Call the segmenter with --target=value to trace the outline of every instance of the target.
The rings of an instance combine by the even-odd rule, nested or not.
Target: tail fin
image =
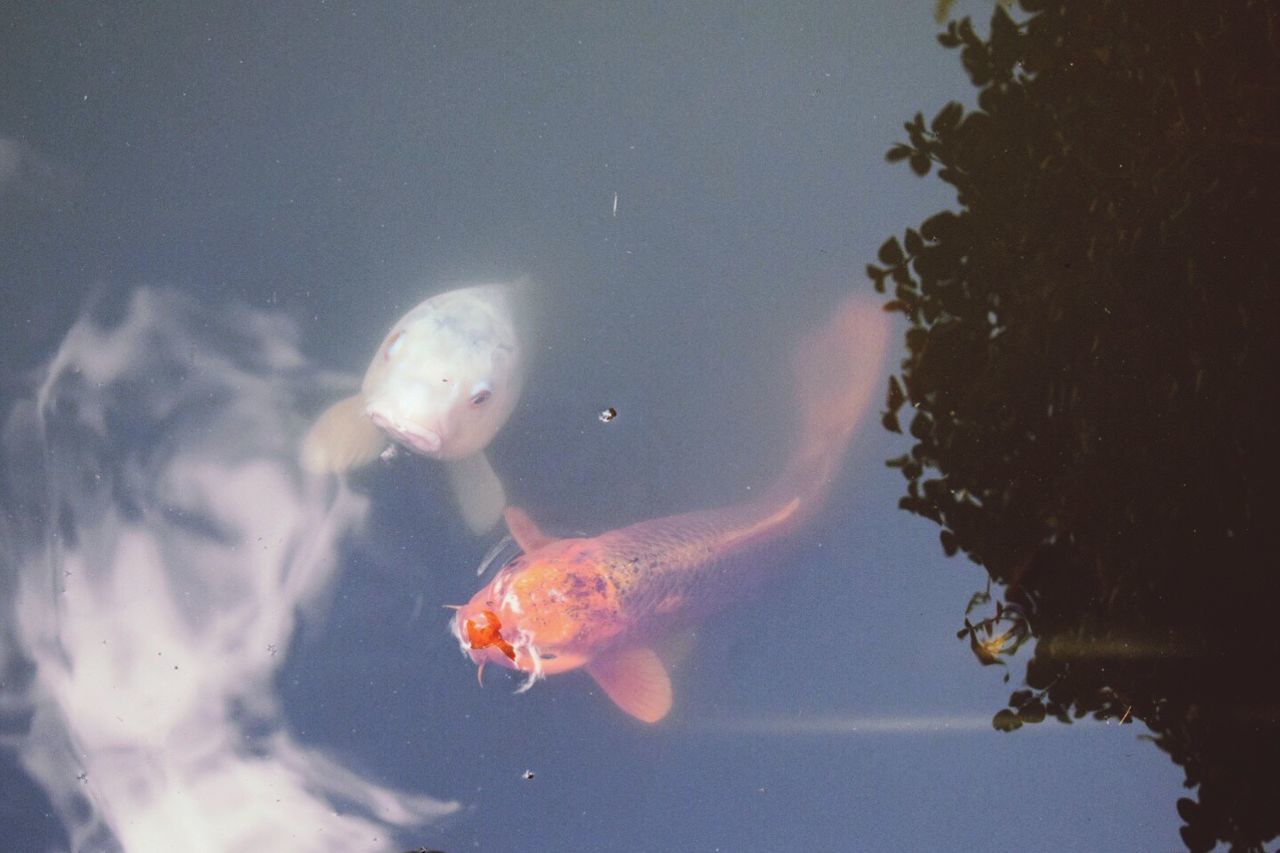
[[[841,464],[855,429],[873,400],[889,341],[889,319],[876,301],[865,297],[851,297],[841,304],[824,325],[802,342],[793,359],[798,407],[801,411],[800,434],[792,456],[777,486],[802,500],[810,511],[817,508]]]

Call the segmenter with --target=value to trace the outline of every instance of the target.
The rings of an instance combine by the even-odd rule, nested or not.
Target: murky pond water
[[[498,4],[24,9],[0,37],[7,97],[0,107],[0,286],[4,286],[0,745],[0,848],[16,850],[524,850],[1177,849],[1183,770],[1119,719],[993,729],[1034,644],[1008,657],[990,632],[958,642],[965,602],[988,583],[979,565],[941,553],[936,525],[899,509],[903,476],[883,463],[912,447],[879,423],[888,379],[904,357],[902,316],[875,311],[862,326],[839,318],[877,299],[864,268],[887,237],[957,203],[950,186],[884,162],[906,119],[976,97],[955,53],[939,45],[929,2],[681,7]],[[390,390],[401,408],[375,407],[369,381],[334,442],[360,464],[305,464],[304,437],[328,405],[358,392],[363,372],[410,350],[392,325],[420,301],[456,287],[521,281],[520,344],[495,344],[452,315],[432,322],[459,332],[450,352],[412,350],[427,373],[458,385],[433,421],[412,376]],[[510,401],[480,439],[448,461],[438,449]],[[639,522],[723,508],[727,513],[609,533]],[[465,347],[482,347],[484,370],[452,360]],[[992,4],[950,10],[989,21]]]

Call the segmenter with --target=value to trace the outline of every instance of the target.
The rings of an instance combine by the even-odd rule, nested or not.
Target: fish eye
[[[386,346],[385,353],[385,359],[390,360],[399,348],[403,341],[404,334],[404,330],[400,330],[393,335]]]
[[[477,408],[485,404],[492,396],[492,388],[488,381],[482,380],[475,383],[471,390],[470,404],[472,408]]]

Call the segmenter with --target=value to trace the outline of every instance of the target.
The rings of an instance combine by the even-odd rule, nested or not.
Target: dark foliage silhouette
[[[998,5],[985,39],[966,20],[950,23],[939,41],[958,50],[966,72],[980,92],[976,111],[949,103],[928,123],[918,113],[886,158],[953,185],[958,205],[885,242],[867,274],[909,322],[906,358],[889,388],[885,426],[915,439],[909,454],[890,461],[908,481],[900,506],[941,525],[941,548],[978,561],[1005,592],[993,616],[966,622],[962,633],[983,663],[1003,663],[1026,637],[1037,640],[1024,680],[993,724],[1007,731],[1051,717],[1142,720],[1185,774],[1194,795],[1175,804],[1188,848],[1208,851],[1219,839],[1239,850],[1256,850],[1280,833],[1280,642],[1274,625],[1280,581],[1276,568],[1278,464],[1275,373],[1280,369],[1280,215],[1280,10],[1274,2],[1056,3],[1022,0],[1018,23]],[[969,607],[989,613],[981,592]]]

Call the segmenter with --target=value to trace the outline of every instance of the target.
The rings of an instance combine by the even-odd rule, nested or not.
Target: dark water
[[[980,567],[940,553],[936,527],[897,508],[903,478],[882,463],[910,446],[868,418],[805,555],[749,600],[710,618],[679,645],[672,716],[652,728],[625,717],[580,673],[552,678],[517,696],[518,680],[488,671],[483,690],[447,628],[447,610],[480,587],[474,569],[500,534],[472,537],[458,519],[440,468],[405,454],[339,481],[302,475],[295,448],[311,417],[354,385],[384,330],[416,301],[453,283],[531,277],[540,307],[526,396],[490,452],[512,500],[554,531],[594,533],[646,518],[734,502],[769,481],[788,445],[795,405],[785,363],[794,344],[851,292],[872,290],[863,269],[885,237],[955,202],[949,188],[883,163],[906,118],[975,92],[935,35],[930,3],[673,8],[479,4],[172,8],[35,7],[14,14],[0,42],[0,286],[4,287],[3,656],[0,846],[7,850],[520,850],[1177,849],[1182,771],[1129,725],[1088,721],[998,733],[990,723],[1021,675],[1022,658],[984,669],[955,634],[964,602],[987,582]]]

